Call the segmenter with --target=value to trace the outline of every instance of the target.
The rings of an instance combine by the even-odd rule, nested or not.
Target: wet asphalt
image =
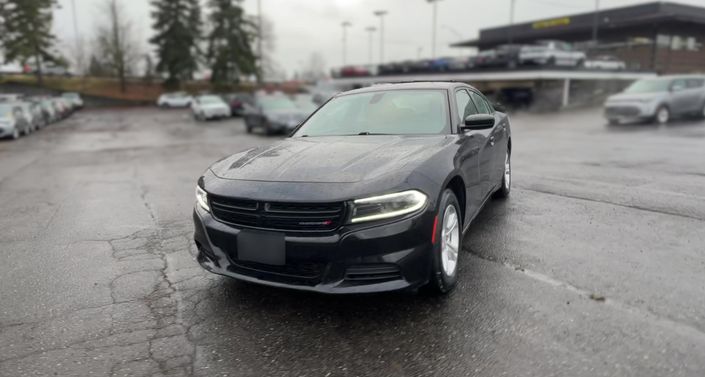
[[[514,185],[510,200],[490,202],[465,236],[458,289],[447,297],[404,294],[338,297],[288,291],[242,283],[206,273],[195,263],[191,218],[195,181],[210,163],[231,153],[277,140],[260,135],[246,135],[240,119],[196,124],[186,112],[145,109],[84,111],[21,140],[0,142],[0,376],[649,376],[705,376],[705,121],[684,120],[665,126],[633,125],[607,127],[596,109],[548,115],[517,114],[513,119]]]

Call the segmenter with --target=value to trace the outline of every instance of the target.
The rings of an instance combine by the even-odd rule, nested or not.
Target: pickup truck
[[[519,63],[522,65],[536,65],[557,66],[580,67],[584,64],[586,57],[585,53],[578,51],[574,51],[570,44],[565,42],[552,40],[537,41],[534,45],[522,47],[519,56]]]

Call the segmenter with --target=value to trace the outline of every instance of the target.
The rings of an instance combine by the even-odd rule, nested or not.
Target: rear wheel
[[[442,195],[436,220],[435,232],[434,236],[436,243],[433,248],[431,277],[428,286],[435,294],[445,294],[451,291],[457,284],[459,260],[462,240],[462,221],[460,208],[457,198],[450,189],[446,189]]]

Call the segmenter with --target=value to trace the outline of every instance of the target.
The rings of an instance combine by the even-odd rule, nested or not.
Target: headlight
[[[427,201],[427,196],[419,191],[413,190],[403,192],[360,199],[354,201],[352,215],[350,222],[357,223],[396,217],[415,212],[424,207]]]
[[[208,204],[208,198],[207,194],[200,186],[196,186],[196,190],[195,194],[196,196],[196,200],[199,206],[204,210],[208,212],[210,212],[210,208]]]

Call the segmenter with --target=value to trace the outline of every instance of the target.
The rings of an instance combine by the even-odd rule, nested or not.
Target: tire
[[[505,158],[504,166],[501,183],[501,187],[494,193],[494,198],[499,199],[505,199],[509,197],[511,190],[512,177],[511,164],[511,154],[509,150],[506,151]]]
[[[432,265],[431,274],[427,287],[431,293],[438,295],[447,294],[455,288],[458,278],[458,270],[460,253],[462,246],[462,213],[457,199],[455,195],[450,189],[446,189],[443,193],[439,205],[439,211],[437,215],[436,231],[435,236],[436,243],[432,249]],[[453,220],[455,217],[455,226],[452,228]],[[453,251],[453,244],[455,248]]]
[[[584,68],[585,64],[585,61],[583,59],[579,59],[581,60],[578,60],[576,64],[576,68]]]
[[[620,123],[618,119],[617,119],[612,118],[607,120],[609,125],[614,126],[619,125]]]
[[[670,109],[666,106],[662,105],[657,109],[655,113],[654,118],[655,123],[660,124],[667,124],[670,120],[671,116]]]
[[[546,66],[551,67],[555,67],[556,65],[556,59],[555,57],[551,57],[547,60],[546,65]]]

